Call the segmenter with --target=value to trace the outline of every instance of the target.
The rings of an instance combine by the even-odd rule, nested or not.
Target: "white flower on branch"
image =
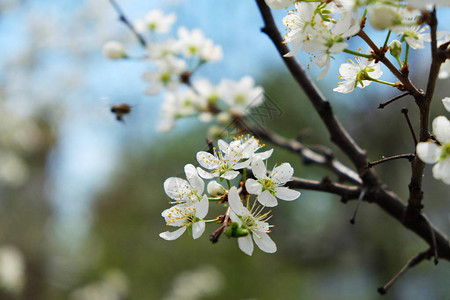
[[[368,7],[369,22],[372,27],[377,30],[384,30],[392,27],[401,24],[403,19],[402,15],[399,12],[397,6],[387,5],[372,5]]]
[[[247,231],[249,234],[238,237],[238,245],[241,250],[248,255],[252,255],[254,247],[253,240],[261,250],[267,253],[274,253],[277,249],[276,245],[268,234],[272,225],[266,222],[270,218],[267,213],[262,214],[262,208],[257,207],[255,205],[250,209],[242,204],[236,187],[232,187],[228,194],[228,201],[231,208],[230,217],[233,222],[236,222],[242,231]]]
[[[155,63],[158,68],[157,70],[147,72],[142,75],[143,79],[149,83],[149,86],[146,91],[147,94],[152,95],[158,94],[164,87],[170,90],[174,90],[178,86],[180,82],[180,74],[186,70],[186,61],[179,59],[170,56],[165,59],[159,60],[158,59]]]
[[[187,164],[184,168],[187,180],[177,177],[171,177],[165,180],[164,184],[164,188],[165,192],[176,204],[184,204],[191,205],[197,202],[203,197],[204,187],[204,182],[198,175],[196,168],[191,164]]]
[[[233,114],[241,116],[245,115],[249,113],[250,108],[262,104],[263,100],[263,88],[259,86],[255,86],[254,80],[250,76],[245,76],[239,81],[225,80],[227,79],[222,80],[218,88],[221,99],[229,106],[229,111]]]
[[[369,85],[372,81],[372,79],[378,79],[382,74],[381,67],[380,63],[375,63],[375,61],[367,58],[356,58],[356,63],[351,60],[347,63],[342,64],[339,69],[340,74],[339,79],[344,79],[344,82],[339,82],[337,87],[332,90],[334,91],[344,93],[349,93],[353,91],[356,87],[363,88]]]
[[[317,25],[316,32],[312,35],[304,43],[302,50],[306,52],[319,52],[320,56],[314,61],[319,68],[324,68],[324,69],[319,76],[319,79],[323,78],[328,72],[330,65],[330,60],[331,54],[341,53],[348,45],[345,41],[348,38],[358,33],[360,29],[360,20],[353,18],[352,13],[344,13],[343,15],[335,24],[327,26],[322,24],[323,23]]]
[[[147,30],[160,34],[164,34],[169,32],[174,22],[176,21],[177,17],[174,13],[166,15],[160,10],[153,10],[149,12],[146,15],[143,20],[137,20],[134,25],[138,32],[143,33]]]
[[[439,145],[433,141],[417,143],[416,153],[423,162],[430,164],[435,164],[432,169],[433,175],[436,179],[441,180],[445,183],[450,185],[450,122],[445,116],[439,116],[433,120],[432,126],[434,135],[439,143]]]
[[[111,59],[119,59],[126,58],[127,56],[125,49],[122,43],[121,43],[117,41],[108,41],[103,47],[103,55],[108,58]]]
[[[419,26],[398,26],[391,29],[391,30],[396,33],[403,36],[402,37],[401,41],[405,41],[413,49],[424,49],[424,42],[430,42],[431,38],[429,33],[424,33],[428,28],[428,26],[421,27]],[[438,33],[439,38],[441,38],[442,33]]]
[[[200,200],[191,205],[183,204],[176,205],[162,212],[162,218],[164,216],[167,226],[181,227],[173,232],[169,231],[160,233],[160,237],[166,240],[174,240],[180,237],[188,228],[192,233],[193,240],[199,238],[205,230],[205,223],[203,219],[208,214],[209,203],[208,198],[205,194]]]
[[[217,61],[221,59],[223,55],[222,48],[218,45],[214,45],[212,41],[205,38],[202,31],[198,29],[194,29],[190,31],[184,27],[180,27],[178,30],[178,35],[179,39],[177,42],[177,48],[184,56],[188,58],[195,57],[199,57],[201,62],[208,62]]]
[[[237,139],[229,144],[222,140],[218,140],[219,151],[215,150],[213,154],[203,151],[198,152],[196,156],[197,160],[202,167],[208,170],[213,170],[208,172],[200,168],[197,168],[199,175],[204,178],[207,179],[218,177],[230,180],[234,179],[239,173],[237,170],[248,167],[255,156],[261,159],[267,159],[272,153],[274,149],[259,153],[255,152],[262,147],[256,139],[252,138],[247,139],[241,138],[242,139]]]
[[[291,201],[297,199],[301,193],[290,189],[284,186],[286,182],[291,181],[294,170],[289,163],[284,163],[279,166],[275,167],[268,177],[266,167],[262,159],[254,159],[251,165],[253,173],[257,180],[253,179],[247,179],[245,186],[248,192],[251,194],[257,195],[257,199],[263,206],[272,207],[278,205],[277,198],[283,200]]]
[[[329,9],[327,14],[322,13],[322,8],[324,8],[324,3],[299,2],[295,2],[295,9],[289,12],[288,16],[284,17],[283,20],[284,25],[288,27],[289,31],[285,37],[285,43],[291,43],[294,48],[284,56],[288,57],[296,55],[305,41],[313,34],[316,32],[315,27],[317,24],[321,24],[322,20],[322,16],[326,18],[329,14]]]

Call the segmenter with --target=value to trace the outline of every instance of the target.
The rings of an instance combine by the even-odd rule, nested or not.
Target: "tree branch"
[[[143,36],[139,33],[136,30],[129,20],[127,18],[118,4],[115,0],[109,0],[111,4],[119,15],[119,20],[125,24],[136,37],[140,43],[144,48],[146,47],[147,43]]]
[[[350,200],[357,199],[361,192],[359,186],[350,186],[337,183],[333,183],[327,176],[321,181],[317,181],[304,179],[296,177],[293,177],[291,181],[287,183],[287,186],[294,189],[303,189],[307,190],[320,191],[335,194],[341,196],[345,201]]]
[[[400,276],[407,272],[407,271],[420,263],[424,260],[430,258],[432,253],[431,249],[428,249],[428,250],[421,252],[415,256],[411,258],[403,268],[385,285],[379,288],[378,287],[378,292],[382,295],[386,294],[387,290],[400,278]]]

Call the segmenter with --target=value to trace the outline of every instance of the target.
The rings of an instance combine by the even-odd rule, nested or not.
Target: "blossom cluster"
[[[313,55],[315,64],[322,70],[319,79],[323,78],[327,73],[330,67],[331,60],[336,55],[343,52],[357,56],[356,62],[350,60],[339,67],[340,74],[339,79],[344,79],[334,91],[342,93],[349,93],[357,87],[364,88],[373,81],[397,87],[397,84],[379,80],[382,74],[374,52],[363,53],[350,49],[347,41],[358,34],[365,25],[366,14],[371,26],[377,30],[389,30],[382,51],[389,49],[390,54],[398,61],[400,68],[407,66],[409,49],[424,49],[424,42],[429,42],[431,38],[427,26],[422,24],[421,9],[425,9],[432,5],[449,5],[449,1],[442,0],[426,1],[372,1],[350,0],[316,1],[266,0],[267,5],[274,9],[283,9],[294,5],[293,9],[288,11],[288,15],[283,18],[283,23],[288,29],[285,39],[285,43],[290,43],[294,48],[284,56],[290,57],[297,54],[301,50]],[[448,41],[449,37],[444,31],[440,31],[436,34],[438,40]],[[444,68],[440,75],[440,79],[448,77],[448,68]],[[399,40],[395,39],[390,42],[391,33],[394,33]],[[365,9],[363,16],[359,10]],[[404,62],[400,59],[403,53]]]
[[[450,186],[450,121],[444,116],[438,116],[433,120],[432,125],[434,137],[435,138],[425,142],[418,143],[416,149],[416,153],[423,162],[430,164],[435,164],[432,169],[433,175],[436,179],[441,180]],[[450,97],[445,97],[442,101],[446,110],[450,112]]]
[[[254,80],[247,75],[238,80],[223,79],[219,84],[214,84],[205,77],[194,78],[204,64],[221,60],[223,56],[222,48],[211,40],[205,37],[202,31],[198,29],[190,30],[183,26],[177,28],[176,37],[170,36],[171,28],[177,18],[175,14],[165,14],[159,10],[153,10],[148,13],[145,18],[134,23],[134,27],[139,34],[149,37],[146,47],[147,53],[144,60],[152,65],[152,69],[142,75],[147,84],[146,94],[155,95],[164,91],[164,101],[161,107],[160,120],[157,129],[162,132],[168,131],[173,128],[175,121],[180,118],[194,116],[205,122],[215,119],[219,123],[229,124],[234,117],[247,115],[250,108],[260,105],[263,101],[263,89],[255,84]],[[130,58],[122,44],[116,41],[111,41],[105,44],[103,51],[105,56],[112,59],[123,59]]]
[[[273,253],[277,250],[276,245],[268,234],[273,226],[268,223],[270,217],[268,212],[263,212],[266,207],[274,207],[278,205],[278,199],[290,201],[298,198],[300,193],[285,186],[292,178],[294,170],[289,163],[283,163],[275,167],[269,173],[266,166],[268,161],[274,150],[259,151],[264,145],[259,144],[259,140],[249,136],[242,136],[229,143],[223,140],[218,140],[218,149],[214,148],[212,152],[200,151],[195,155],[200,168],[188,163],[184,168],[186,179],[175,177],[168,178],[164,183],[164,191],[172,201],[173,206],[163,211],[162,215],[168,226],[179,227],[177,230],[161,232],[160,237],[166,240],[175,240],[187,231],[196,239],[204,233],[207,223],[223,224],[214,232],[212,242],[223,232],[229,237],[237,238],[239,247],[245,254],[252,255],[254,246],[253,241],[264,252]],[[223,205],[227,208],[225,214],[212,219],[206,219],[209,209],[209,202],[213,202]],[[242,174],[242,178],[235,186],[231,183]],[[251,169],[254,178],[246,178]],[[211,180],[208,184],[205,192],[205,180]],[[223,181],[227,181],[227,188],[222,185]]]

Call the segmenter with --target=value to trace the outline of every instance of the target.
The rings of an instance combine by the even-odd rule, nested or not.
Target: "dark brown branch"
[[[283,57],[284,62],[294,78],[310,98],[320,115],[330,132],[332,140],[349,156],[357,167],[365,184],[369,188],[365,200],[375,203],[379,206],[386,212],[412,231],[425,240],[430,246],[433,245],[433,232],[439,257],[450,261],[450,246],[448,237],[432,225],[420,211],[416,213],[413,223],[407,216],[407,208],[395,194],[382,185],[375,173],[369,169],[365,173],[361,170],[366,168],[368,162],[363,151],[356,145],[351,138],[347,139],[348,134],[344,131],[340,125],[333,130],[328,126],[336,122],[328,102],[325,101],[294,58],[287,58]],[[263,30],[272,40],[281,56],[287,53],[288,49],[286,45],[282,44],[283,40],[275,24],[269,8],[265,4],[264,0],[256,0],[265,24]],[[422,92],[416,89],[410,84],[415,94],[413,95],[416,99],[423,96]],[[325,120],[330,116],[332,120]]]
[[[338,175],[342,181],[342,179],[355,183],[360,184],[363,183],[358,174],[331,156],[326,156],[319,154],[305,146],[301,143],[295,140],[291,139],[287,139],[267,129],[257,128],[253,128],[247,125],[246,124],[246,129],[250,130],[253,134],[278,146],[288,149],[299,154],[304,158],[306,162],[315,164],[323,166],[328,168]]]
[[[327,129],[330,135],[331,140],[344,152],[357,168],[360,177],[365,176],[367,180],[374,184],[380,182],[375,174],[365,168],[368,162],[365,151],[360,148],[336,118],[329,102],[325,99],[300,65],[294,57],[284,57],[289,51],[288,47],[283,43],[283,39],[275,23],[269,7],[266,5],[264,0],[258,0],[256,1],[264,21],[264,26],[261,31],[266,33],[272,41],[282,58],[286,66],[291,73],[293,77],[306,94],[321,118]]]
[[[111,5],[112,5],[118,14],[119,16],[119,20],[125,24],[136,37],[140,43],[143,47],[146,47],[147,43],[143,36],[139,33],[136,30],[132,24],[127,18],[118,4],[115,0],[110,0]]]
[[[410,93],[408,92],[406,92],[401,94],[397,96],[396,96],[385,102],[379,104],[378,108],[381,109],[382,109],[386,106],[396,101],[397,100],[402,98],[408,95],[410,95]]]
[[[404,107],[403,107],[401,111],[402,114],[404,114],[406,120],[411,133],[412,137],[414,141],[415,147],[418,143],[418,141],[413,127],[410,119],[408,115],[408,109]]]
[[[362,29],[358,34],[371,48],[378,59],[398,78],[403,85],[406,90],[415,97],[422,94],[413,84],[407,76],[399,71],[390,61],[390,60],[386,58],[384,54]]]
[[[428,249],[427,251],[421,252],[409,260],[405,266],[386,284],[378,289],[378,292],[382,295],[386,294],[386,293],[399,278],[410,269],[422,262],[423,260],[428,259],[431,257],[431,253],[432,253],[431,249]]]
[[[320,191],[335,194],[341,196],[343,199],[348,200],[357,199],[360,193],[360,188],[357,186],[350,186],[332,182],[327,176],[321,181],[317,181],[304,179],[296,177],[293,177],[292,181],[287,183],[287,186],[294,189],[303,189],[307,190]]]
[[[415,156],[415,154],[399,154],[401,155],[396,155],[378,160],[377,161],[369,162],[367,167],[370,168],[371,168],[376,165],[389,161],[397,159],[401,159],[404,158],[409,160],[410,162]]]

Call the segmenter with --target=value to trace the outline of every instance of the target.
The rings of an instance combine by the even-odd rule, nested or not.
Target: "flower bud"
[[[402,17],[396,12],[396,8],[392,6],[386,5],[373,5],[369,7],[369,20],[372,27],[377,30],[384,30],[389,28],[395,25],[401,25]]]
[[[230,125],[231,121],[232,123],[232,118],[230,114],[227,112],[222,112],[218,114],[216,118],[217,118],[217,122],[221,125],[226,126]]]
[[[402,51],[402,44],[398,40],[394,40],[390,43],[389,47],[389,51],[392,56],[398,59],[399,59],[400,56]]]
[[[207,186],[207,190],[209,194],[213,196],[220,197],[226,194],[226,191],[224,187],[215,181],[211,181]]]
[[[115,41],[109,41],[104,45],[103,50],[103,55],[108,58],[113,59],[119,59],[127,57],[124,46],[119,42]]]

